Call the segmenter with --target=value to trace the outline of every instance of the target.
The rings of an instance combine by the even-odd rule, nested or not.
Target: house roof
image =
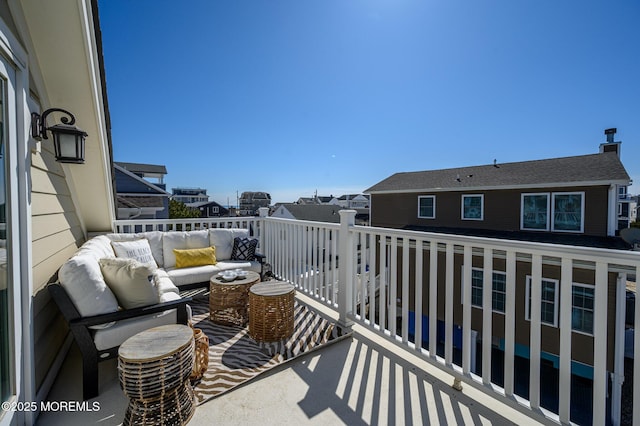
[[[167,174],[166,166],[162,165],[158,165],[137,163],[121,162],[114,162],[114,163],[127,170],[133,173],[139,173],[162,174]]]
[[[610,184],[614,183],[628,185],[630,178],[616,153],[607,152],[597,154],[518,162],[415,172],[404,172],[394,174],[364,191],[372,194],[379,193],[437,191],[456,191],[480,189],[494,189],[563,186],[588,186]]]
[[[323,222],[340,223],[340,218],[338,212],[342,207],[335,205],[326,205],[322,204],[316,205],[306,205],[285,203],[281,206],[285,208],[298,220],[317,221]]]
[[[117,195],[117,208],[138,208],[149,207],[164,208],[163,199],[159,197],[155,196],[127,196]]]

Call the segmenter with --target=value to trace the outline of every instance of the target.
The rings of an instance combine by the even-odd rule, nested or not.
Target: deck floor
[[[396,347],[370,331],[354,325],[354,337],[345,339],[275,368],[246,384],[198,406],[190,424],[243,425],[313,425],[440,424],[490,424],[495,425],[538,424],[532,419],[467,384],[461,393],[451,388],[453,378],[410,353]],[[118,385],[116,359],[100,364],[100,396],[94,400],[100,404],[100,410],[74,412],[64,411],[40,413],[37,425],[120,425],[128,402]],[[79,351],[74,344],[48,397],[48,401],[81,401],[81,368]]]

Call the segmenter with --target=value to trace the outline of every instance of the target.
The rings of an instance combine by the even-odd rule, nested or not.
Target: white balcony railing
[[[377,332],[394,344],[403,346],[465,383],[475,386],[539,419],[565,424],[580,420],[585,388],[591,403],[585,404],[589,424],[619,424],[624,366],[625,286],[628,276],[635,276],[640,266],[640,253],[636,252],[545,244],[356,226],[353,211],[341,211],[341,224],[298,221],[263,217],[246,219],[242,223],[227,219],[212,222],[160,221],[121,221],[117,221],[117,230],[174,229],[179,226],[194,229],[231,225],[251,228],[276,277],[294,284],[298,290],[337,310],[344,325],[356,322]],[[558,279],[553,304],[558,318],[554,327],[543,322],[541,309],[543,300],[542,279]],[[492,274],[482,273],[481,290],[472,287],[472,268],[505,273],[505,292],[493,291]],[[573,306],[574,286],[576,282],[593,285],[593,306]],[[581,313],[592,319],[592,333],[573,331],[572,315]],[[640,407],[640,369],[634,368],[633,407]],[[579,382],[591,385],[578,387],[572,381],[580,368],[588,378]],[[494,313],[496,295],[504,302],[504,312]],[[530,276],[530,302],[525,290],[524,276]],[[550,358],[553,364],[554,379],[546,378]],[[640,309],[635,309],[635,322],[640,324]],[[636,346],[634,359],[640,359],[640,349]],[[472,293],[476,295],[475,306],[472,306]]]

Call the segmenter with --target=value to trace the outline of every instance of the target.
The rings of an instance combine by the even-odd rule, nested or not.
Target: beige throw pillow
[[[152,266],[155,270],[158,266],[153,256],[149,242],[146,238],[129,241],[112,241],[111,244],[115,253],[117,258],[125,258],[134,259],[141,263]]]
[[[159,302],[159,294],[152,277],[155,269],[151,266],[143,264],[133,259],[119,258],[104,258],[99,261],[101,270],[107,285],[115,295],[119,303],[123,308],[127,309],[155,304]]]

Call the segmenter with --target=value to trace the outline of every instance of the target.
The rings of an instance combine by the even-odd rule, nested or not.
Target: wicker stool
[[[254,285],[249,292],[249,335],[257,341],[278,341],[289,337],[293,334],[294,326],[294,300],[295,290],[292,285],[284,282],[268,282]]]
[[[228,282],[216,275],[210,279],[210,292],[209,296],[210,316],[210,320],[219,324],[245,326],[248,320],[247,308],[249,288],[260,281],[260,275],[249,270],[246,277]]]
[[[137,334],[125,341],[119,348],[118,368],[120,384],[123,391],[130,399],[125,415],[123,425],[183,425],[189,421],[195,411],[195,401],[189,379],[194,363],[194,340],[192,328],[182,325],[166,325],[147,330]]]

